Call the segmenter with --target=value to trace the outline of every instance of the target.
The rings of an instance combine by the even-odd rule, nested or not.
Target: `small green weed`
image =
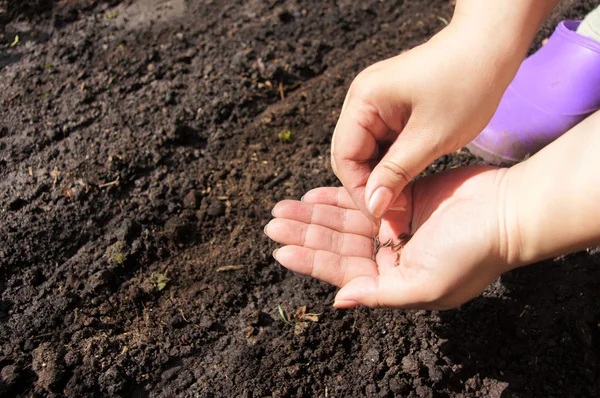
[[[127,257],[127,255],[123,253],[119,253],[112,259],[116,265],[123,265]]]
[[[288,143],[292,141],[292,134],[291,130],[287,129],[286,130],[282,130],[282,131],[278,133],[278,137],[281,142],[284,143]]]
[[[279,313],[281,317],[285,323],[291,326],[293,326],[293,325],[288,319],[285,313],[285,312],[280,304],[278,304],[277,308]]]
[[[158,291],[162,291],[170,280],[165,274],[155,273],[153,273],[150,278],[152,283]]]

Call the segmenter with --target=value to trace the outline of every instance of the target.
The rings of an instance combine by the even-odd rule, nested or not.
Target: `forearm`
[[[458,30],[464,36],[476,39],[473,51],[491,59],[489,67],[495,69],[499,74],[497,83],[508,85],[514,76],[527,52],[536,33],[544,21],[558,2],[558,0],[458,0],[452,21],[448,28]]]
[[[505,176],[506,190],[506,211],[509,263],[514,267],[584,249],[600,243],[600,155],[600,112],[597,112],[531,158],[509,170]]]

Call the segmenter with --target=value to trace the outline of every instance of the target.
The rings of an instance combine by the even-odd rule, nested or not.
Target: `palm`
[[[444,308],[458,305],[477,294],[497,276],[496,268],[487,265],[497,259],[497,235],[496,196],[498,171],[494,169],[478,167],[459,169],[422,179],[407,188],[408,206],[404,209],[387,211],[379,228],[359,211],[344,188],[318,188],[306,194],[303,201],[282,201],[272,210],[275,217],[265,230],[268,236],[285,246],[277,252],[277,261],[291,270],[317,278],[342,288],[336,300],[337,307],[350,307],[358,305],[433,308]],[[381,247],[373,261],[374,236],[378,234],[382,245],[390,239],[397,244],[399,235],[412,233],[414,237],[402,248]]]

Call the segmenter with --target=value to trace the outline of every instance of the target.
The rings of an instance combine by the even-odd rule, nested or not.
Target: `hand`
[[[375,64],[360,73],[350,87],[333,137],[332,148],[332,168],[360,210],[373,220],[380,219],[393,203],[401,207],[407,202],[405,197],[399,197],[405,186],[436,158],[466,145],[482,130],[492,117],[504,91],[513,77],[522,58],[519,51],[510,60],[505,57],[506,51],[494,52],[500,44],[473,31],[451,24],[425,44],[398,56]]]
[[[380,249],[373,261],[373,239],[379,228],[359,211],[344,188],[319,188],[308,192],[301,201],[286,200],[277,204],[272,211],[275,218],[265,228],[265,233],[272,239],[284,245],[274,253],[275,258],[286,268],[341,287],[333,304],[338,308],[348,308],[357,306],[438,309],[446,309],[458,306],[477,295],[499,275],[509,269],[507,265],[508,251],[503,208],[502,183],[505,170],[486,167],[470,167],[426,177],[407,187],[406,211],[389,211],[383,218],[379,232],[381,244],[406,232],[414,235],[398,253],[388,247]]]

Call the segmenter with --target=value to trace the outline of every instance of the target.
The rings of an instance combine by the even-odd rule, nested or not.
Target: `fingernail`
[[[277,261],[277,253],[279,250],[280,249],[275,249],[272,254],[272,255]]]
[[[360,304],[359,302],[351,300],[347,300],[341,299],[343,300],[336,300],[333,305],[334,308],[342,309],[347,308],[353,308],[359,306]]]
[[[384,187],[380,187],[373,193],[369,202],[368,208],[372,215],[376,218],[380,218],[385,212],[391,203],[393,199],[393,192],[388,188]]]
[[[300,201],[304,201],[305,195],[303,195],[300,199]]]
[[[268,236],[267,232],[267,228],[269,224],[265,225],[265,226],[263,230],[264,234]]]

